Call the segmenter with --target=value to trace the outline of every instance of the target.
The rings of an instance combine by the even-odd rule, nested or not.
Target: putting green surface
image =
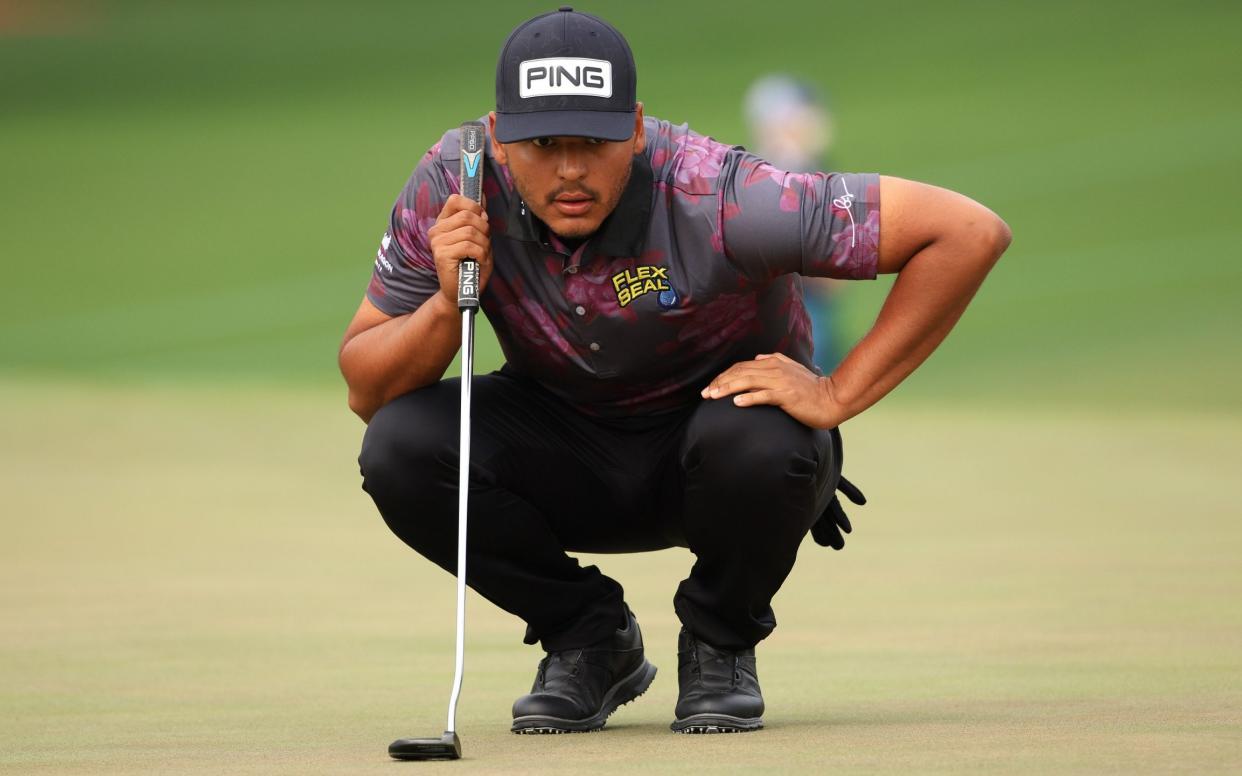
[[[993,411],[894,403],[851,422],[846,429],[848,473],[867,489],[873,504],[854,511],[856,531],[841,554],[808,543],[776,604],[781,627],[758,650],[768,729],[738,736],[678,736],[667,731],[676,695],[674,588],[690,563],[685,551],[589,558],[624,583],[660,675],[647,695],[616,713],[603,733],[524,738],[507,733],[509,704],[529,686],[539,653],[520,644],[521,624],[473,596],[469,604],[468,669],[459,722],[467,760],[456,765],[391,764],[384,748],[396,736],[440,734],[452,671],[453,581],[392,538],[357,485],[354,452],[362,429],[336,394],[254,388],[215,391],[9,380],[0,384],[5,532],[0,558],[0,770],[16,773],[390,773],[403,768],[505,773],[884,772],[1235,772],[1242,763],[1242,564],[1242,529],[1234,496],[1242,418],[1232,414],[1177,415]]]
[[[602,734],[530,738],[507,733],[509,704],[529,687],[539,652],[521,645],[521,623],[472,598],[467,677],[459,722],[468,760],[452,766],[392,765],[384,753],[391,738],[440,733],[452,672],[454,582],[392,537],[359,487],[354,458],[363,427],[348,414],[334,359],[341,332],[361,297],[391,203],[413,164],[443,130],[491,106],[494,51],[510,28],[548,3],[481,0],[472,6],[477,46],[464,48],[459,7],[401,0],[177,3],[129,0],[0,3],[0,773],[349,773],[434,768],[503,773],[816,772],[1242,772],[1242,532],[1237,493],[1242,425],[1242,269],[1236,187],[1242,168],[1238,42],[1242,5],[1230,2],[828,3],[798,0],[763,9],[737,1],[648,4],[603,0],[582,7],[616,22],[633,44],[647,111],[733,142],[747,142],[739,104],[752,78],[779,70],[806,76],[831,94],[839,127],[836,166],[925,180],[973,195],[1008,220],[1016,239],[951,337],[905,386],[846,428],[848,472],[872,498],[842,554],[809,545],[776,604],[781,626],[759,653],[768,729],[748,736],[679,737],[667,732],[677,691],[672,591],[690,566],[685,551],[593,559],[625,585],[660,673],[648,694],[616,714]],[[851,284],[841,298],[840,336],[849,343],[865,332],[885,293],[886,282]],[[501,358],[484,325],[478,366],[493,369]]]

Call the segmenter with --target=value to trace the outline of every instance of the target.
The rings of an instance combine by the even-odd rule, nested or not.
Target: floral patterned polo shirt
[[[878,258],[880,185],[878,174],[786,173],[744,150],[648,116],[646,151],[634,158],[631,178],[616,209],[587,241],[570,250],[526,209],[507,170],[487,153],[484,185],[495,267],[480,303],[499,341],[509,370],[525,375],[581,411],[597,416],[616,417],[675,411],[700,401],[699,391],[730,364],[778,351],[810,367],[812,347],[809,318],[803,303],[800,275],[855,279],[875,278]],[[449,194],[459,193],[459,143],[455,128],[424,155],[396,200],[366,295],[380,311],[395,316],[412,312],[440,289],[427,236]]]

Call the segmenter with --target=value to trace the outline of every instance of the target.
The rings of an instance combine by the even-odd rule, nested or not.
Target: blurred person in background
[[[752,83],[744,99],[743,107],[755,153],[777,168],[792,172],[817,172],[832,169],[831,154],[835,137],[834,115],[823,95],[810,82],[785,74],[774,73],[762,76]],[[837,282],[827,278],[804,277],[802,281],[806,308],[811,320],[814,347],[812,360],[821,373],[829,375],[839,362],[842,352],[835,299]]]

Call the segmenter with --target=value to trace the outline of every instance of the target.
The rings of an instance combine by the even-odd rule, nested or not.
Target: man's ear
[[[489,127],[489,135],[493,158],[500,164],[507,165],[507,153],[503,145],[496,140],[495,130],[496,122],[496,115],[494,111],[489,111],[488,117]]]
[[[634,155],[640,154],[645,151],[645,131],[642,102],[636,102],[634,141]]]

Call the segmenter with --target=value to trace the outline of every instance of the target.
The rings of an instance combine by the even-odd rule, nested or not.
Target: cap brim
[[[614,141],[626,140],[633,136],[636,111],[611,112],[607,111],[539,111],[523,113],[496,113],[495,138],[502,143],[515,142],[540,137],[567,136],[596,138]]]

